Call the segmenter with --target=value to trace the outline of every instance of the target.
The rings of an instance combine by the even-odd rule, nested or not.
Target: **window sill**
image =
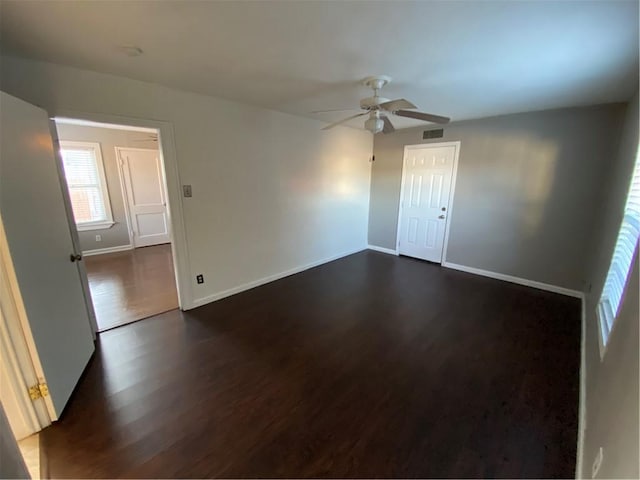
[[[102,230],[111,228],[116,222],[110,221],[100,222],[81,224],[76,225],[78,231]]]

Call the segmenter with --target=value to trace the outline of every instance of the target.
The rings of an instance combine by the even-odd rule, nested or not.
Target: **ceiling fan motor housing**
[[[365,98],[360,101],[360,108],[368,110],[375,110],[379,109],[379,105],[386,102],[391,100],[385,97],[375,96]]]

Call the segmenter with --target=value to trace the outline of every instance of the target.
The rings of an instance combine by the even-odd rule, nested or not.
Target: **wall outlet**
[[[592,478],[595,478],[598,473],[603,461],[603,449],[604,448],[600,447],[592,465]]]
[[[101,242],[102,238],[101,240],[101,235],[97,235],[95,236],[96,242]]]
[[[183,196],[187,198],[193,197],[192,196],[192,186],[190,185],[183,185]]]
[[[203,284],[204,282],[204,278],[202,274],[198,274],[196,277],[197,284]]]

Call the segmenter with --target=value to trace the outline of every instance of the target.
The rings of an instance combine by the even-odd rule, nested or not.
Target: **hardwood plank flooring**
[[[455,271],[416,260],[367,251],[362,252],[184,313],[177,310],[100,334],[96,353],[60,421],[42,432],[42,447],[51,477],[225,477],[229,478],[322,477],[573,477],[576,451],[579,372],[580,300]]]
[[[91,293],[99,329],[101,331],[178,308],[178,302],[170,243],[140,248],[127,251],[86,257],[84,259]]]

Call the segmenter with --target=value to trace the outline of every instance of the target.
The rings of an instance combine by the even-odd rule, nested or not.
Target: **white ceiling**
[[[269,1],[249,2],[179,1],[39,2],[1,0],[1,51],[147,81],[330,121],[350,113],[310,114],[312,110],[354,107],[370,92],[357,81],[370,74],[389,74],[395,81],[382,92],[389,98],[406,97],[422,110],[459,120],[509,113],[628,100],[638,86],[638,1],[484,1],[354,2]],[[117,48],[124,45],[140,46],[145,54],[129,58]],[[398,128],[422,123],[413,120],[393,119]]]

